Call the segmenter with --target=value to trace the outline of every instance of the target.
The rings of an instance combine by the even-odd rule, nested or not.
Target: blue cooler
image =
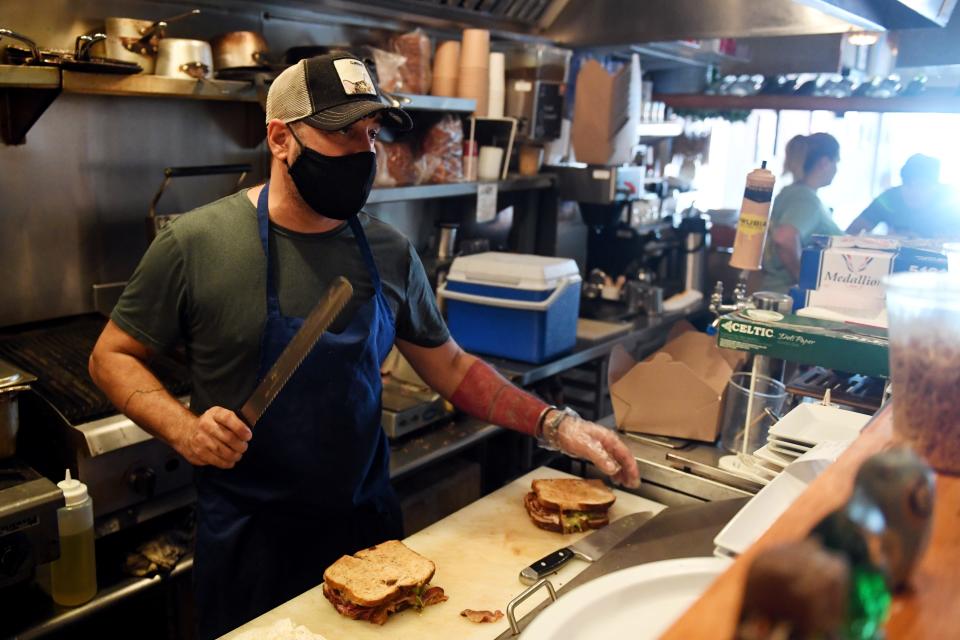
[[[576,330],[579,308],[581,279],[577,265],[573,259],[496,252],[488,252],[455,259],[440,293],[446,304],[448,328],[455,339],[466,351],[534,363],[540,363],[572,349],[576,341]]]

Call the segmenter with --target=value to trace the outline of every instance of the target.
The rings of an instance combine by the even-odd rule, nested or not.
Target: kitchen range
[[[954,131],[960,130],[960,16],[955,2],[744,0],[436,2],[413,0],[188,3],[121,0],[96,11],[59,0],[12,5],[0,18],[0,229],[7,273],[0,311],[0,638],[60,638],[129,635],[147,639],[592,638],[949,637],[960,550],[960,404],[955,397],[960,319],[960,175]]]

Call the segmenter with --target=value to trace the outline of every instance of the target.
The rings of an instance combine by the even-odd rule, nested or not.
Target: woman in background
[[[770,233],[764,254],[762,289],[786,293],[799,279],[801,251],[814,235],[839,235],[843,232],[833,221],[831,212],[818,197],[817,190],[830,184],[836,175],[839,158],[839,142],[832,136],[825,133],[815,133],[801,140],[805,150],[802,163],[798,163],[796,159],[799,150],[795,147],[793,157],[788,147],[785,168],[793,173],[795,181],[782,189],[774,200],[771,215]],[[795,172],[799,165],[802,169],[800,177]]]

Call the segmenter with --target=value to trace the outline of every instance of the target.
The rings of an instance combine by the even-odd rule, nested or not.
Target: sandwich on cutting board
[[[614,493],[599,480],[563,478],[532,480],[532,490],[524,497],[524,505],[533,523],[540,528],[561,533],[581,532],[590,529],[598,529],[610,523],[608,511],[616,499]]]
[[[351,619],[364,620],[380,625],[386,622],[390,614],[411,607],[419,609],[448,600],[442,588],[428,585],[435,572],[435,564],[395,539],[358,552],[352,556],[344,555],[324,571],[323,594],[333,605],[339,613]]]

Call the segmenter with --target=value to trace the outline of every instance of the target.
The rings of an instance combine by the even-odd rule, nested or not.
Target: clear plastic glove
[[[589,460],[615,482],[626,487],[635,488],[640,486],[640,474],[635,459],[627,447],[614,431],[594,423],[582,419],[570,411],[563,418],[556,429],[545,428],[539,440],[543,446],[561,451],[569,456]]]

